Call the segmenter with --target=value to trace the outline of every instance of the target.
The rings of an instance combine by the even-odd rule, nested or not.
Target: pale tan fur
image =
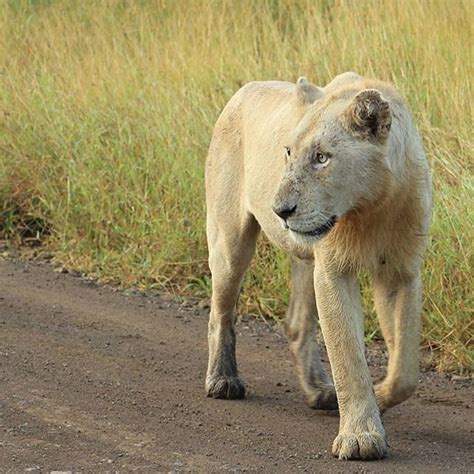
[[[340,431],[333,444],[333,453],[341,459],[384,457],[386,450],[385,434],[379,411],[400,403],[414,392],[418,377],[418,354],[421,302],[420,268],[431,216],[431,179],[419,137],[407,107],[391,85],[363,78],[353,73],[344,73],[323,88],[316,87],[301,77],[296,84],[281,82],[256,82],[245,85],[229,102],[216,123],[206,166],[209,260],[213,281],[213,290],[209,330],[209,362],[206,384],[208,395],[218,398],[241,398],[246,391],[237,371],[234,328],[237,301],[243,275],[253,255],[259,230],[292,257],[292,292],[286,328],[295,365],[308,402],[314,408],[340,408]],[[389,354],[387,377],[374,391],[364,354],[363,319],[357,276],[362,267],[372,274],[376,309]],[[317,312],[329,356],[335,387],[321,365],[315,335]]]

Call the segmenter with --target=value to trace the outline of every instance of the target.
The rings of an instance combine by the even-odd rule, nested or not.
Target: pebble
[[[469,376],[453,375],[451,378],[452,381],[457,382],[465,382],[470,380],[470,378]]]
[[[64,267],[60,266],[60,267],[55,268],[54,267],[53,272],[58,273],[62,273],[64,274],[68,273],[68,269]]]

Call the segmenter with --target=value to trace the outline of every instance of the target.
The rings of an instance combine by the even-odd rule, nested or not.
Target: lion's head
[[[275,195],[272,207],[296,240],[310,245],[328,233],[341,218],[351,212],[364,212],[382,201],[389,191],[392,177],[386,159],[387,145],[392,119],[389,101],[385,99],[380,91],[373,89],[357,89],[351,87],[326,95],[321,91],[300,122],[286,148],[286,172]]]

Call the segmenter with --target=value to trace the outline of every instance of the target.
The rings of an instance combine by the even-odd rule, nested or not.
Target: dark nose
[[[285,205],[277,206],[272,206],[273,211],[281,218],[286,221],[295,211],[297,206],[295,204],[292,208],[288,205],[284,204]]]

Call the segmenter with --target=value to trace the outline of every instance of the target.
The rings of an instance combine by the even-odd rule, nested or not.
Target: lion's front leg
[[[419,373],[419,354],[421,302],[421,279],[419,274],[411,277],[401,278],[400,275],[379,274],[374,276],[374,296],[377,313],[389,354],[389,359],[386,379],[376,386],[375,390],[378,404],[382,411],[402,402],[411,396],[416,389]]]
[[[316,297],[322,330],[331,364],[337,394],[340,416],[340,424],[339,433],[333,444],[333,454],[341,459],[378,459],[386,456],[387,444],[379,410],[376,402],[372,383],[364,353],[362,311],[357,281],[355,275],[345,275],[328,270],[321,262],[316,262],[314,278]]]

